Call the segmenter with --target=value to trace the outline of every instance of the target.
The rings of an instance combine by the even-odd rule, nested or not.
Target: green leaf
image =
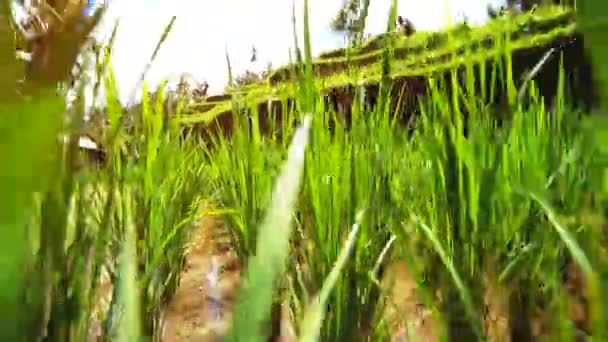
[[[275,280],[284,273],[286,260],[289,256],[289,240],[291,235],[292,217],[296,204],[304,169],[304,159],[312,117],[308,114],[304,119],[304,124],[294,135],[289,151],[289,156],[279,177],[276,181],[272,201],[265,218],[260,228],[256,252],[249,260],[244,287],[239,294],[240,298],[236,308],[233,335],[231,341],[261,341],[266,340],[259,335],[259,327],[269,316],[273,297]]]
[[[58,139],[62,121],[63,107],[63,100],[53,95],[49,95],[8,103],[4,102],[0,108],[0,166],[0,187],[3,195],[0,200],[0,261],[0,266],[3,270],[0,276],[0,307],[11,315],[22,312],[24,316],[13,317],[15,324],[3,326],[0,332],[3,340],[15,340],[23,327],[19,325],[27,314],[27,310],[23,310],[22,294],[24,277],[24,264],[28,249],[25,228],[31,219],[31,213],[35,193],[44,193],[52,178],[59,152],[55,147],[59,146]]]
[[[602,86],[601,99],[604,110],[607,108],[606,101],[608,101],[606,91],[608,83],[608,65],[605,61],[608,56],[608,2],[601,0],[584,0],[579,3],[577,7],[577,13],[579,17],[580,24],[583,30],[585,37],[585,44],[590,50],[594,64],[594,70],[596,70],[596,75]]]

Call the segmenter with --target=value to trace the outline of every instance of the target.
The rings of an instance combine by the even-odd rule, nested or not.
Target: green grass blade
[[[291,233],[292,217],[299,191],[304,164],[304,158],[312,116],[305,116],[303,126],[296,131],[290,147],[288,159],[275,185],[272,202],[260,227],[256,254],[250,258],[246,271],[244,287],[239,294],[239,300],[235,310],[234,326],[232,340],[237,341],[262,341],[266,338],[259,335],[259,329],[261,325],[269,316],[275,281],[284,271],[289,248],[288,244]]]
[[[318,341],[322,322],[325,317],[325,311],[324,309],[327,305],[328,299],[338,280],[340,273],[344,267],[355,245],[364,213],[362,212],[357,215],[356,222],[353,226],[339,256],[334,266],[324,282],[320,293],[316,296],[305,310],[300,330],[302,335],[297,339],[301,342],[314,342]]]

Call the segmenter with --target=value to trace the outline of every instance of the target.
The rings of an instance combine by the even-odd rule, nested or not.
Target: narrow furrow
[[[161,339],[165,342],[190,341],[221,341],[227,332],[231,321],[232,308],[239,288],[240,268],[237,257],[230,244],[227,234],[218,218],[206,217],[201,219],[191,238],[190,244],[186,253],[185,262],[180,279],[180,283],[176,292],[165,312],[163,322],[164,326]]]

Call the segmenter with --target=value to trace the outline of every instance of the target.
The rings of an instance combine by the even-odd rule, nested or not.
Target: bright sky
[[[120,19],[120,25],[114,47],[113,65],[123,100],[127,99],[141,74],[155,47],[164,28],[173,15],[177,16],[176,22],[147,77],[152,87],[164,78],[176,79],[182,72],[188,72],[196,78],[207,80],[211,93],[221,93],[227,81],[226,47],[230,56],[233,74],[237,75],[248,69],[256,71],[261,70],[269,61],[276,67],[289,61],[289,49],[293,47],[292,18],[292,1],[282,0],[112,0],[100,30],[101,35],[109,34],[116,19]],[[398,14],[410,19],[418,30],[433,30],[440,29],[447,24],[447,8],[452,17],[458,20],[465,14],[471,24],[483,23],[487,16],[486,4],[501,5],[505,0],[400,0]],[[330,31],[329,24],[344,0],[309,0],[309,13],[313,54],[343,46],[343,38]],[[366,26],[369,33],[382,33],[386,27],[391,0],[371,0],[370,10]],[[295,0],[298,35],[302,37],[303,0]],[[258,63],[250,63],[252,45],[257,48]]]

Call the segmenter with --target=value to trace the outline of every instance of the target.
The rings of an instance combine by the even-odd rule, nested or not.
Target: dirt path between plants
[[[229,328],[232,308],[239,288],[239,274],[240,268],[236,255],[232,250],[226,237],[226,232],[219,232],[221,222],[216,218],[206,217],[200,221],[191,238],[191,242],[187,249],[184,266],[177,291],[166,309],[163,320],[162,342],[171,342],[190,341],[195,342],[220,341]],[[396,296],[389,296],[385,316],[389,323],[393,337],[390,341],[412,341],[404,335],[408,335],[416,341],[427,342],[438,341],[437,332],[438,327],[431,317],[430,313],[418,299],[416,295],[415,282],[402,261],[390,264],[385,273],[392,276],[388,279],[383,279],[382,288],[389,293],[400,294]],[[409,321],[411,326],[407,334],[404,321]]]
[[[228,240],[219,229],[220,225],[219,219],[211,217],[203,217],[193,232],[191,240],[186,252],[185,261],[177,291],[166,309],[163,321],[163,330],[161,340],[166,342],[190,341],[195,342],[220,341],[227,331],[231,318],[232,307],[236,298],[239,286],[239,270],[238,259],[228,244]]]

